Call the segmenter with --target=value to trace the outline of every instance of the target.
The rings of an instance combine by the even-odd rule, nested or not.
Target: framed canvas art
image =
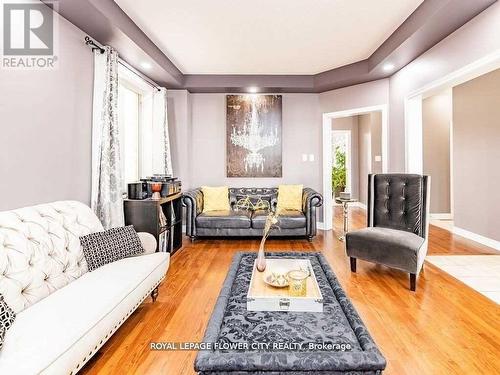
[[[250,94],[248,95],[226,95],[226,153],[227,177],[282,177],[282,95],[266,95]]]

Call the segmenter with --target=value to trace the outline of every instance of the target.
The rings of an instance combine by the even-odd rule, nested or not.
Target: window
[[[125,184],[139,180],[140,176],[139,142],[140,124],[140,118],[141,94],[128,87],[120,81],[118,92],[118,121],[120,132],[120,143],[122,146],[121,155],[122,173]]]
[[[151,174],[151,147],[147,147],[152,144],[152,87],[145,82],[139,77],[120,64],[118,74],[119,78],[118,93],[118,123],[120,135],[122,176],[124,184],[123,188],[126,192],[127,183],[138,181],[141,178]]]

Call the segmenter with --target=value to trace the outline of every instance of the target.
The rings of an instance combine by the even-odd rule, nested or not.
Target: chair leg
[[[352,257],[350,257],[350,264],[351,272],[356,272],[356,258]]]
[[[410,290],[412,291],[416,291],[416,274],[412,273],[410,273]]]
[[[151,292],[151,296],[154,304],[154,302],[155,302],[158,296],[159,292],[158,287],[157,287]]]

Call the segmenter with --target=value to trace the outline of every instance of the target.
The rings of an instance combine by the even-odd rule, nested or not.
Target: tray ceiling
[[[314,74],[366,59],[388,38],[424,0],[417,0],[261,0],[245,1],[223,0],[189,0],[185,1],[157,0],[142,2],[135,0],[114,0],[127,14],[184,74]]]

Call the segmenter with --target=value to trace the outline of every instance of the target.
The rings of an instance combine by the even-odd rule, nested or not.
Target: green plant
[[[341,149],[338,145],[335,149],[335,164],[332,169],[332,181],[333,191],[337,197],[340,192],[345,190],[346,184],[346,156],[345,152],[341,150]]]

